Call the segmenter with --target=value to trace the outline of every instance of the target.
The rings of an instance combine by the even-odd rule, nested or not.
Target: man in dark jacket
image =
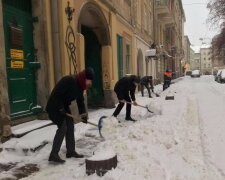
[[[50,119],[58,126],[58,130],[56,132],[53,142],[52,150],[50,154],[49,161],[60,163],[66,162],[60,158],[58,154],[60,150],[64,137],[66,138],[66,144],[67,152],[66,157],[69,158],[73,157],[76,158],[83,158],[83,155],[79,155],[75,150],[74,126],[74,122],[73,119],[67,116],[66,113],[71,113],[70,109],[69,107],[72,101],[76,100],[79,112],[80,115],[85,114],[81,116],[82,122],[87,123],[88,116],[85,109],[84,99],[83,92],[90,87],[91,87],[94,76],[94,72],[92,68],[88,68],[76,75],[63,77],[56,85],[53,90],[51,94],[47,103],[46,110],[48,113]]]
[[[152,98],[150,89],[150,87],[153,93],[154,91],[153,80],[152,76],[143,76],[145,77],[141,78],[141,84],[140,82],[141,86],[141,89],[142,97],[144,97],[144,88],[145,86],[147,90],[149,95],[149,98]]]
[[[136,86],[140,83],[140,79],[138,76],[132,75],[131,76],[125,77],[124,77],[117,82],[115,86],[114,90],[117,95],[119,102],[119,103],[114,113],[113,114],[114,117],[117,117],[122,109],[125,103],[128,102],[126,106],[126,118],[124,118],[128,121],[135,121],[131,116],[131,104],[128,104],[133,102],[133,105],[137,105],[135,97],[135,92]]]

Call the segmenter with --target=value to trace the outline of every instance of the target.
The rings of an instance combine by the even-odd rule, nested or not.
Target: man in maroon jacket
[[[53,143],[52,150],[50,154],[49,161],[60,163],[66,162],[60,158],[58,154],[60,150],[64,137],[66,138],[66,144],[67,152],[66,157],[69,158],[73,157],[76,158],[83,158],[83,155],[78,154],[75,150],[74,126],[73,118],[67,116],[66,114],[71,112],[69,107],[72,101],[76,100],[79,112],[79,114],[86,114],[81,117],[83,121],[81,122],[87,123],[88,116],[85,107],[83,94],[85,90],[91,87],[94,76],[94,72],[92,68],[88,68],[76,75],[68,76],[63,77],[56,85],[53,90],[51,94],[47,103],[46,110],[48,112],[49,118],[59,127],[55,135]]]

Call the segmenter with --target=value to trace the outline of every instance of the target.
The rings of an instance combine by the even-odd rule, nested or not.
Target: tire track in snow
[[[208,161],[204,145],[204,141],[203,134],[201,128],[201,121],[200,123],[201,118],[199,116],[199,111],[198,104],[196,98],[192,97],[187,97],[187,111],[185,115],[185,117],[188,129],[187,136],[188,142],[187,140],[186,147],[187,152],[188,156],[187,159],[192,163],[197,163],[195,162],[195,158],[203,161],[202,168],[204,179],[208,179],[212,180],[216,178],[217,180],[220,179],[224,179],[224,174],[210,162]]]
[[[210,127],[210,123],[214,123],[214,120],[217,120],[215,112],[220,111],[222,110],[220,109],[216,109],[214,105],[218,103],[218,102],[222,102],[224,98],[223,94],[217,89],[213,86],[214,82],[206,79],[202,79],[205,81],[199,81],[198,84],[195,84],[194,88],[196,96],[199,120],[199,127],[201,134],[200,136],[201,140],[201,144],[203,152],[205,163],[207,164],[208,168],[216,170],[220,175],[222,179],[225,179],[225,175],[222,169],[218,167],[212,159],[212,153],[216,153],[210,151],[209,142],[207,142],[207,138],[209,137],[211,138],[215,138],[216,134],[211,134],[208,132],[213,130],[213,128],[208,128]],[[222,100],[221,98],[222,95]]]

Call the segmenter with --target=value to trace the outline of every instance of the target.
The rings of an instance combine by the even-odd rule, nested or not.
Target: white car
[[[220,70],[222,69],[218,70],[216,75],[215,76],[215,81],[217,81],[218,83],[219,76],[222,70]]]
[[[200,70],[196,70],[192,71],[191,77],[194,78],[198,77],[199,79],[200,75]]]

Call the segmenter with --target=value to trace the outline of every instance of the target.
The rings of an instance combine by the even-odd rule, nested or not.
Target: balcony
[[[156,0],[156,11],[158,15],[163,15],[164,16],[170,13],[169,2],[169,0]]]
[[[156,0],[156,13],[159,20],[164,22],[164,23],[168,25],[169,24],[171,24],[175,22],[175,20],[172,12],[170,8],[170,0]]]

